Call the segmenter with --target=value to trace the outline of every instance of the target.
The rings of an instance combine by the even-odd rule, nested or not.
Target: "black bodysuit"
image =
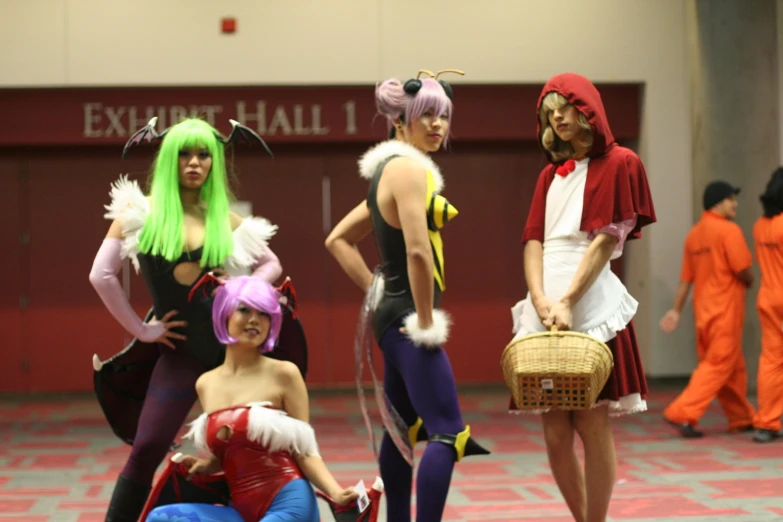
[[[381,259],[381,268],[384,280],[384,295],[373,315],[372,324],[373,332],[376,339],[379,343],[382,336],[396,321],[415,310],[411,286],[408,276],[407,253],[402,230],[393,227],[386,223],[381,214],[377,202],[377,189],[385,165],[396,156],[391,156],[379,164],[370,184],[367,199],[367,204],[370,211],[375,240]],[[439,307],[441,299],[441,291],[437,283],[434,288],[433,308]],[[428,225],[432,231],[434,225],[430,223],[428,218]]]
[[[179,312],[170,319],[187,321],[187,326],[171,330],[186,336],[187,340],[171,339],[177,350],[197,359],[208,371],[222,364],[225,356],[225,348],[215,337],[212,321],[212,305],[214,300],[211,294],[211,290],[197,291],[189,303],[188,296],[194,284],[186,285],[178,282],[174,276],[174,268],[184,262],[201,262],[203,247],[184,254],[175,262],[166,261],[163,257],[139,253],[137,257],[145,283],[152,298],[155,317],[160,318],[173,309]],[[199,275],[200,278],[214,268],[204,268]]]

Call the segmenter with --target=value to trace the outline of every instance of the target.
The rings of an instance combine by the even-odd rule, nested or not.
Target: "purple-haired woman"
[[[276,360],[266,356],[274,347],[283,319],[278,291],[261,278],[241,276],[227,281],[219,286],[215,294],[212,314],[215,336],[227,346],[224,364],[201,375],[196,383],[196,390],[204,413],[193,422],[186,438],[193,438],[196,448],[206,457],[180,456],[176,460],[187,467],[191,476],[197,473],[212,474],[220,471],[224,473],[231,499],[230,507],[207,504],[171,504],[154,508],[145,519],[149,522],[184,520],[191,522],[220,520],[230,522],[318,522],[320,518],[312,483],[339,505],[345,505],[358,498],[355,489],[341,487],[328,470],[320,457],[314,431],[310,425],[307,389],[299,368],[292,362]]]
[[[416,520],[434,522],[441,520],[448,493],[454,463],[466,455],[488,453],[470,438],[470,428],[463,423],[453,374],[447,354],[442,348],[448,337],[450,318],[439,306],[445,283],[443,245],[439,230],[457,211],[439,194],[445,185],[440,170],[428,155],[448,142],[453,109],[451,87],[436,74],[421,70],[432,78],[416,78],[403,83],[395,79],[385,81],[375,89],[378,111],[387,118],[391,139],[375,146],[364,154],[359,163],[361,177],[370,182],[368,197],[343,218],[326,240],[326,246],[347,274],[367,295],[360,320],[357,350],[364,350],[363,332],[366,321],[371,321],[373,334],[383,353],[385,398],[379,401],[386,431],[380,448],[379,463],[387,497],[387,519],[396,522],[411,521],[413,447],[418,440],[429,440],[420,462],[417,479]],[[355,245],[370,234],[374,235],[381,259],[380,271],[371,272]]]

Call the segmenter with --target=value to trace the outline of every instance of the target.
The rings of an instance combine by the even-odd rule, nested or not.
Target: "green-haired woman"
[[[133,447],[116,484],[105,520],[136,522],[146,502],[155,470],[167,453],[196,399],[195,384],[200,374],[221,364],[226,350],[215,337],[211,319],[212,297],[209,293],[191,293],[191,289],[208,272],[219,268],[231,276],[249,273],[273,283],[282,273],[280,262],[266,244],[278,228],[262,217],[241,217],[229,209],[232,194],[229,189],[224,147],[235,138],[251,136],[263,144],[261,138],[234,121],[234,130],[228,140],[202,119],[185,119],[158,136],[154,121],[131,138],[126,148],[145,139],[161,142],[151,171],[150,190],[146,197],[136,182],[123,177],[113,184],[106,218],[113,221],[95,259],[90,276],[91,283],[114,318],[135,338],[130,346],[103,364],[96,355],[93,360],[98,398],[114,432]],[[117,276],[126,257],[141,271],[153,302],[153,309],[143,322],[131,307]]]

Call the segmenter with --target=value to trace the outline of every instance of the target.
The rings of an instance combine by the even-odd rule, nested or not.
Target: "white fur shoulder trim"
[[[250,408],[248,422],[247,439],[263,446],[270,452],[282,451],[303,456],[320,456],[319,450],[312,425],[288,416],[284,411],[270,408],[271,402],[258,402],[247,404]],[[203,454],[210,454],[206,439],[206,433],[208,414],[202,413],[199,417],[189,424],[190,428],[183,438],[193,439],[196,449]]]
[[[204,455],[211,453],[206,443],[206,430],[208,417],[208,413],[203,413],[188,425],[190,428],[183,438],[188,439],[193,439],[196,448],[198,452]]]
[[[445,311],[438,309],[433,309],[433,324],[427,329],[421,329],[418,325],[418,317],[415,311],[404,317],[403,326],[407,331],[408,336],[416,346],[423,346],[427,348],[437,348],[442,346],[447,341],[449,333],[451,321],[450,317]]]
[[[431,171],[434,179],[435,187],[435,192],[441,192],[444,187],[444,181],[439,168],[430,157],[412,146],[399,140],[392,139],[379,143],[368,150],[358,161],[360,176],[365,179],[370,179],[374,176],[379,165],[384,161],[391,156],[400,156],[412,158],[422,163],[427,170]]]
[[[313,428],[310,424],[288,416],[284,411],[266,407],[271,403],[251,403],[248,424],[248,439],[264,446],[271,452],[282,451],[303,456],[320,456]]]
[[[141,190],[137,181],[129,181],[125,174],[112,184],[110,193],[111,203],[104,206],[107,211],[104,217],[110,220],[118,220],[122,225],[123,240],[121,254],[125,258],[130,258],[137,273],[139,269],[137,256],[139,251],[138,247],[140,234],[150,211],[149,202]]]
[[[224,268],[231,277],[248,273],[250,268],[265,255],[269,240],[277,233],[278,226],[273,224],[265,218],[251,216],[243,219],[242,223],[233,231],[234,247],[233,254],[226,259]]]

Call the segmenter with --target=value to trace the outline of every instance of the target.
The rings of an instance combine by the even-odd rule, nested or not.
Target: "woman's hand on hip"
[[[187,339],[185,335],[171,331],[171,329],[183,327],[187,326],[187,321],[182,321],[172,320],[172,317],[179,312],[175,310],[171,310],[160,319],[154,318],[144,326],[146,330],[145,335],[138,337],[145,342],[154,342],[166,345],[172,349],[177,349],[171,340],[176,339],[185,341]]]

